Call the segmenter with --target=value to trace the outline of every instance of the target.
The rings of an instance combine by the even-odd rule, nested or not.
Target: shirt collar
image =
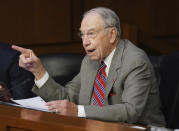
[[[110,67],[113,56],[116,49],[115,47],[108,57],[105,58],[104,62],[106,65],[108,69]]]

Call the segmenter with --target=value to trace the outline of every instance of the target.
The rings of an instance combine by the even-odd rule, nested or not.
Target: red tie
[[[93,99],[93,105],[100,106],[101,108],[104,104],[105,86],[106,88],[106,75],[105,70],[106,66],[104,62],[101,62],[100,68],[97,74],[97,76],[95,80],[94,86]]]

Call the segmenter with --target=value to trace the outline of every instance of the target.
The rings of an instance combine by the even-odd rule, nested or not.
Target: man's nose
[[[84,38],[82,40],[84,46],[88,46],[90,43],[90,41],[87,35],[84,35]]]

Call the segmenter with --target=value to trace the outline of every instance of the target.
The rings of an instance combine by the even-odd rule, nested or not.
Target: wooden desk
[[[28,109],[17,107],[6,105],[2,105],[1,103],[0,108],[0,131],[58,131],[108,131],[143,131],[146,129],[139,129],[133,128],[134,125],[125,124],[119,123],[105,122],[94,120],[87,119],[83,118],[71,117],[58,115],[54,113],[51,113],[39,111]]]

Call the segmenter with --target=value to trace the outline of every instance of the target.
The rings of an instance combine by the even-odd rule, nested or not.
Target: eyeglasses
[[[85,38],[85,35],[88,37],[86,38],[95,39],[96,38],[98,33],[104,29],[110,28],[114,26],[108,26],[106,27],[105,27],[97,31],[93,30],[88,31],[86,34],[85,33],[79,32],[78,35],[82,40]]]

